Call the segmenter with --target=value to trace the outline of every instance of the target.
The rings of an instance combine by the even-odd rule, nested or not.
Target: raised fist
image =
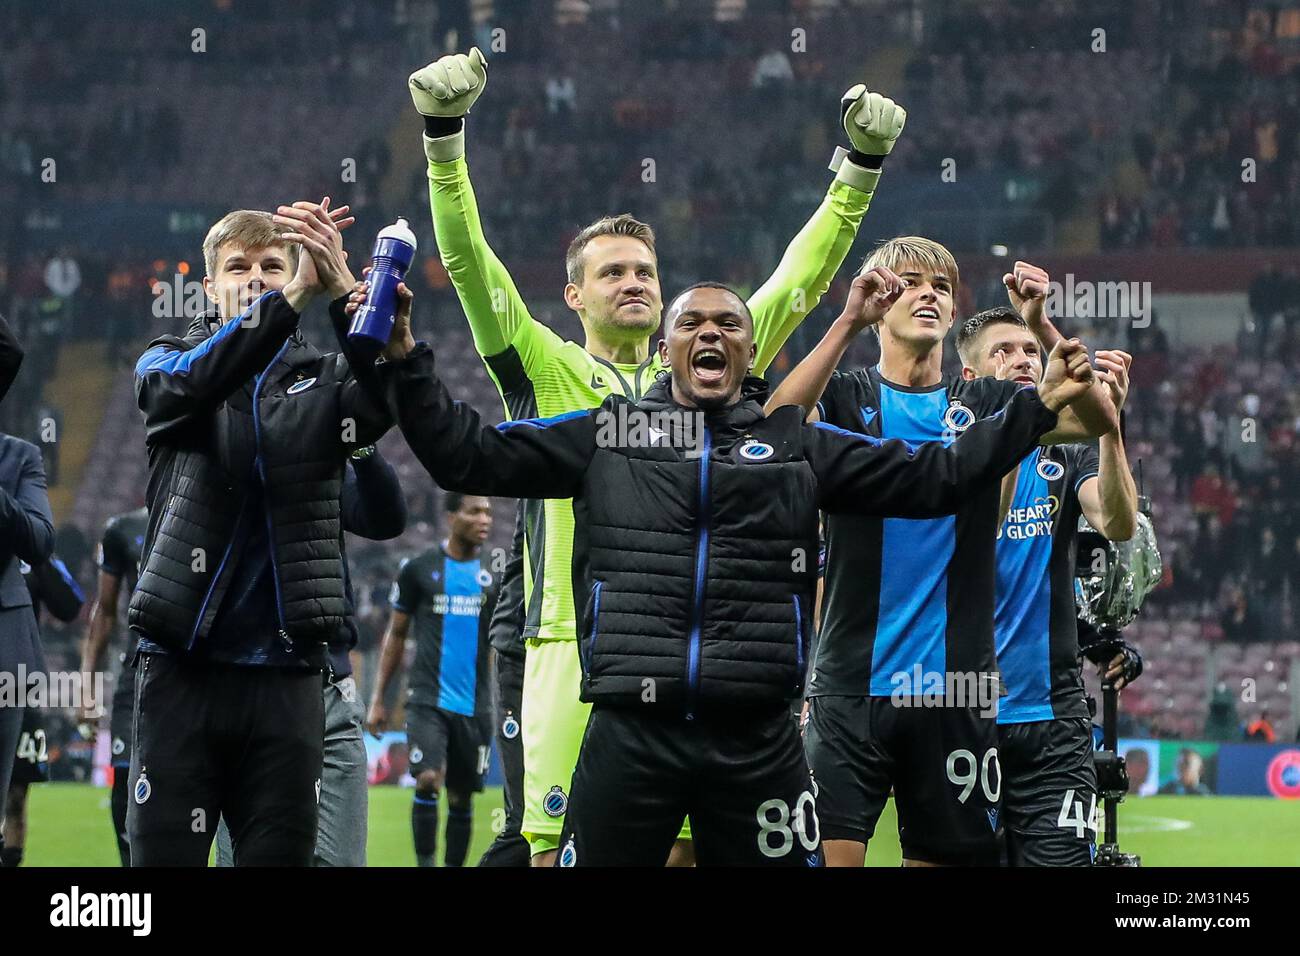
[[[894,273],[884,266],[878,266],[854,278],[849,295],[843,313],[858,331],[880,322],[904,290],[904,282]]]
[[[1049,284],[1049,276],[1045,270],[1024,261],[1016,261],[1012,272],[1003,275],[1003,284],[1007,288],[1009,300],[1017,312],[1032,329],[1043,319]]]
[[[1043,378],[1038,389],[1040,398],[1049,409],[1058,413],[1086,393],[1091,387],[1095,379],[1094,371],[1089,361],[1088,350],[1078,338],[1060,340],[1053,349],[1047,361]]]
[[[425,116],[448,117],[461,117],[468,113],[486,85],[486,61],[479,49],[475,47],[467,54],[453,54],[444,56],[411,74],[407,81],[416,109]]]
[[[841,102],[841,122],[854,149],[866,155],[883,156],[890,153],[906,122],[906,111],[891,99],[879,93],[868,91],[865,85],[857,84],[843,94]]]

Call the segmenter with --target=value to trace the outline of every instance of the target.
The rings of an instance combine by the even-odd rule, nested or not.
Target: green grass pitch
[[[1294,802],[1261,798],[1204,798],[1171,796],[1131,799],[1120,807],[1121,848],[1141,855],[1144,866],[1300,866],[1300,809]],[[108,790],[81,784],[50,784],[33,787],[29,799],[29,830],[24,866],[117,866],[118,860],[110,822]],[[409,820],[411,790],[380,786],[370,790],[369,865],[414,866]],[[501,818],[501,788],[491,788],[475,800],[475,829],[468,862],[475,863],[493,836],[493,823]],[[869,866],[898,866],[900,858],[892,800],[887,806],[868,854]]]

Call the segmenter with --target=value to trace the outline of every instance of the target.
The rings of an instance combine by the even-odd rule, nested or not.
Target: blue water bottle
[[[357,309],[348,333],[349,343],[365,354],[376,354],[387,345],[394,325],[397,302],[397,287],[404,279],[417,248],[417,241],[405,218],[399,218],[396,223],[379,231],[372,253],[372,268],[368,276],[369,290],[365,302]]]

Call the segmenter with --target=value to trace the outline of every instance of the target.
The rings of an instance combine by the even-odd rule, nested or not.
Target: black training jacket
[[[818,561],[818,510],[918,518],[953,513],[974,485],[997,480],[1020,461],[1057,422],[1032,389],[1023,390],[998,414],[975,423],[951,446],[882,441],[818,423],[808,425],[794,405],[763,416],[766,383],[749,378],[739,403],[703,415],[675,404],[666,373],[639,404],[612,395],[597,409],[485,428],[473,408],[454,401],[435,375],[433,354],[421,343],[405,360],[376,367],[386,400],[416,455],[440,486],[468,493],[536,498],[573,497],[576,526],[572,569],[583,677],[580,697],[594,703],[658,705],[685,709],[772,705],[802,692]]]
[[[340,545],[340,501],[346,458],[355,449],[375,442],[391,425],[391,416],[358,383],[344,353],[321,353],[300,335],[297,314],[277,291],[264,294],[242,315],[217,326],[214,315],[198,316],[185,336],[164,335],[154,340],[136,364],[136,400],[144,415],[150,472],[147,494],[149,518],[139,581],[130,603],[128,626],[141,636],[171,651],[200,650],[230,584],[231,551],[246,492],[259,484],[264,490],[260,519],[266,521],[273,552],[277,621],[268,622],[266,641],[279,641],[277,650],[314,667],[324,664],[324,643],[338,640],[347,611]],[[331,316],[344,348],[342,298],[331,305]]]

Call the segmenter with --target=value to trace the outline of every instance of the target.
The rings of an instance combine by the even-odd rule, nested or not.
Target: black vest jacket
[[[705,427],[667,442],[598,448],[587,473],[583,495],[575,499],[574,592],[579,614],[579,649],[583,666],[582,699],[591,702],[679,705],[687,709],[767,706],[799,695],[803,687],[817,571],[818,515],[814,474],[802,454],[802,419],[793,408],[764,418],[765,382],[749,379],[741,403],[704,416]],[[665,431],[699,420],[672,403],[666,375],[634,409],[685,415],[676,425],[659,422]],[[626,400],[610,399],[604,407],[611,412]]]
[[[176,415],[165,387],[145,384],[137,374],[137,396],[146,420],[150,473],[147,500],[150,516],[139,581],[130,603],[128,623],[132,630],[165,648],[186,652],[205,637],[221,606],[231,577],[227,572],[245,487],[259,480],[265,489],[261,518],[268,523],[276,582],[277,621],[267,622],[267,638],[313,665],[323,663],[324,643],[338,639],[347,611],[340,543],[340,497],[347,454],[378,439],[392,420],[360,392],[344,354],[317,351],[294,327],[297,317],[281,301],[270,304],[263,319],[266,336],[282,343],[269,364],[252,368],[256,377],[210,408],[191,401]],[[150,345],[192,351],[214,334],[206,315],[198,317],[185,337],[161,336]],[[214,348],[199,361],[218,360]]]

